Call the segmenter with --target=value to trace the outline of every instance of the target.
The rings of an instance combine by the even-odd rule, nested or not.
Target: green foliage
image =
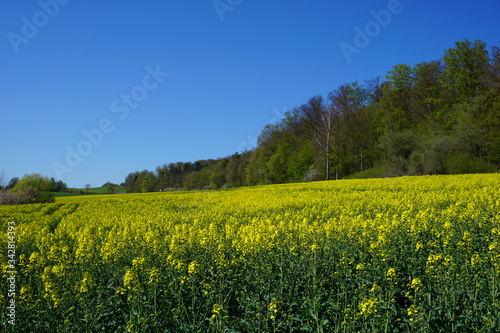
[[[446,116],[446,95],[440,81],[443,71],[443,66],[440,61],[432,61],[430,62],[424,62],[416,64],[413,68],[411,98],[412,107],[410,112],[411,122],[417,124],[424,122],[430,118],[441,123]]]
[[[53,193],[48,191],[41,191],[36,193],[35,200],[36,203],[46,203],[55,202],[55,198]]]
[[[407,174],[409,168],[408,163],[410,157],[414,151],[418,148],[419,144],[417,137],[411,130],[407,130],[402,132],[386,132],[380,141],[381,148],[387,152],[388,156],[387,160],[392,167],[394,173],[397,175]]]
[[[472,42],[467,39],[455,43],[455,48],[447,49],[443,58],[445,65],[445,69],[443,77],[444,86],[452,91],[455,95],[458,101],[462,101],[469,102],[471,98],[477,95],[484,85],[488,70],[489,62],[488,52],[486,49],[486,43],[478,40]]]
[[[394,66],[392,70],[387,73],[386,77],[390,87],[390,91],[396,94],[401,93],[406,93],[410,86],[412,74],[413,72],[411,66],[404,64],[399,64]]]
[[[11,191],[16,192],[23,188],[33,188],[39,191],[48,191],[52,190],[52,184],[47,176],[42,176],[36,173],[31,174],[27,174],[20,179]]]
[[[157,175],[149,170],[144,170],[140,172],[139,171],[129,174],[125,179],[124,188],[127,193],[131,193],[152,192],[157,190],[159,181]],[[109,188],[108,183],[104,185],[106,186],[111,194],[116,188],[116,184],[111,184],[113,188]]]
[[[149,172],[142,175],[142,185],[141,183],[142,192],[151,192],[155,191],[157,183],[157,180],[154,174]]]
[[[289,161],[288,167],[288,171],[290,176],[288,180],[292,182],[301,181],[310,168],[313,164],[313,159],[314,155],[313,144],[312,139],[307,141],[303,142],[303,144],[291,154],[290,154],[288,159]]]
[[[210,182],[210,185],[212,189],[219,189],[223,187],[225,185],[226,181],[226,172],[225,170],[228,163],[227,159],[222,159],[214,166],[211,173],[209,178]]]
[[[447,157],[445,161],[445,167],[448,174],[461,174],[482,173],[486,173],[491,172],[491,168],[486,161],[479,157],[472,157],[469,153],[465,152],[457,152]]]
[[[484,115],[485,138],[487,145],[488,156],[492,162],[498,166],[500,166],[500,136],[499,132],[500,126],[500,94],[496,94],[494,89],[487,93],[493,97],[489,98],[490,104],[488,108],[488,112]]]
[[[50,180],[51,184],[51,191],[58,192],[66,191],[67,189],[67,184],[65,183],[61,180],[55,181],[56,180],[52,177]]]
[[[374,167],[366,170],[357,172],[353,174],[348,178],[352,179],[356,179],[377,178],[383,178],[388,176],[389,174],[389,167],[387,166],[377,166],[379,167]]]

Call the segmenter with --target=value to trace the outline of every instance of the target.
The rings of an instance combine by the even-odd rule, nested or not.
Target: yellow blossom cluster
[[[16,222],[16,309],[20,324],[33,331],[40,327],[52,332],[65,331],[246,331],[250,332],[307,330],[335,332],[380,331],[450,331],[464,325],[472,330],[493,331],[500,326],[500,304],[497,291],[500,279],[500,174],[408,177],[386,179],[346,180],[265,186],[208,191],[63,197],[53,203],[16,206],[0,206],[0,225],[6,234],[8,221]],[[4,282],[8,275],[9,265],[5,254],[0,260]],[[5,309],[9,300],[4,288],[0,295],[0,303]],[[7,253],[7,237],[0,238],[3,253]],[[436,322],[449,327],[436,328]]]

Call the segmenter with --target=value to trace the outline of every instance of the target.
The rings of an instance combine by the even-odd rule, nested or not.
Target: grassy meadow
[[[75,196],[86,195],[106,194],[110,194],[109,190],[107,187],[103,186],[102,187],[98,187],[90,188],[88,190],[84,188],[68,188],[66,192],[53,192],[54,196],[57,197]],[[124,188],[123,186],[117,186],[115,192],[121,194],[121,193],[125,193]]]

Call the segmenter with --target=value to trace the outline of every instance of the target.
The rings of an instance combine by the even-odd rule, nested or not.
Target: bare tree
[[[380,75],[375,77],[369,80],[365,80],[367,98],[369,102],[369,104],[378,104],[383,95],[383,85],[386,83],[381,79]]]
[[[343,92],[340,87],[339,89],[331,91],[328,95],[329,101],[328,109],[331,110],[331,117],[333,121],[333,127],[335,139],[335,179],[338,180],[339,178],[340,151],[341,139],[340,140],[341,131],[341,120],[344,109],[342,105]]]
[[[90,193],[89,192],[89,188],[92,186],[90,184],[86,184],[84,187],[86,190],[86,194]]]
[[[325,151],[326,163],[326,180],[330,180],[330,161],[331,147],[330,143],[335,121],[335,112],[334,108],[325,106],[322,96],[318,95],[310,99],[307,104],[306,104],[301,107],[302,111],[305,116],[309,129],[313,137],[320,147]]]
[[[360,157],[360,170],[362,171],[364,167],[363,163],[364,159],[364,152],[366,147],[365,138],[365,132],[366,120],[364,119],[366,115],[363,111],[363,108],[367,100],[367,94],[365,89],[356,82],[348,84],[344,84],[329,94],[330,103],[335,110],[336,124],[337,128],[337,148],[339,148],[340,140],[340,119],[342,116],[352,135],[352,139],[356,142],[359,147]]]
[[[0,191],[6,184],[6,179],[4,170],[3,169],[1,173],[0,171]]]

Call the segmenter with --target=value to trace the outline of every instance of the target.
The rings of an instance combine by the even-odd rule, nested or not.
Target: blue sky
[[[486,0],[477,2],[463,1],[386,0],[382,1],[325,1],[173,0],[117,1],[42,0],[38,1],[1,1],[0,7],[0,168],[8,178],[35,172],[62,180],[72,187],[99,186],[108,181],[121,183],[129,172],[146,169],[152,170],[164,163],[222,157],[254,147],[256,138],[265,125],[276,120],[284,111],[300,105],[314,95],[327,93],[341,84],[385,74],[395,65],[401,63],[414,64],[441,58],[445,49],[466,38],[483,40],[488,46],[500,45],[500,0]],[[342,42],[358,49],[347,58],[340,46]],[[365,33],[368,26],[368,40],[356,36],[356,26]],[[377,13],[381,21],[377,23],[372,13]]]

